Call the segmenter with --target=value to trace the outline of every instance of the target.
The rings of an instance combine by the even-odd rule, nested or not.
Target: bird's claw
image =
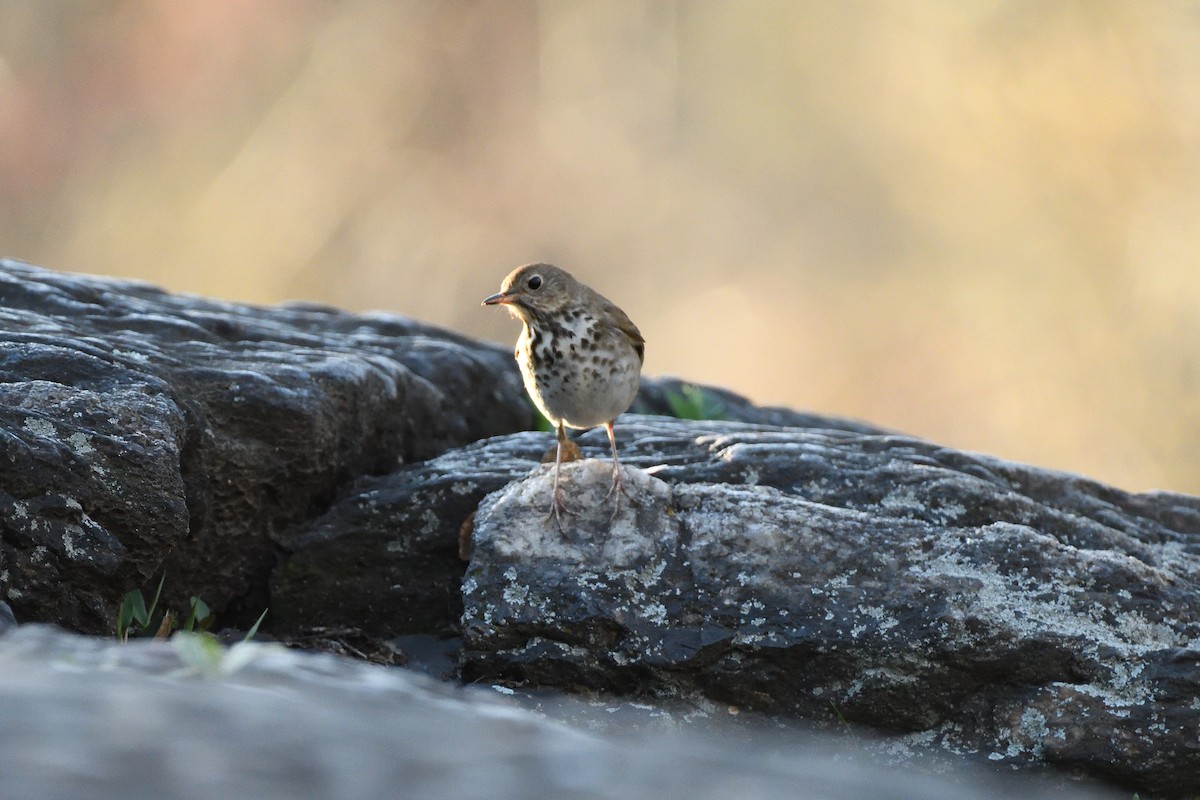
[[[614,469],[613,474],[613,479],[609,490],[604,497],[605,501],[610,497],[614,497],[614,505],[610,520],[614,519],[619,515],[622,495],[629,499],[630,503],[635,506],[639,504],[625,486],[619,467]]]
[[[553,518],[560,533],[566,533],[563,524],[562,514],[567,514],[573,516],[578,516],[579,512],[573,510],[566,506],[561,490],[556,488],[553,494],[553,499],[546,516],[547,521]]]

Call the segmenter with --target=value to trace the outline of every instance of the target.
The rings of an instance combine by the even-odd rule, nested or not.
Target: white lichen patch
[[[439,518],[432,505],[423,510],[421,516],[422,526],[421,533],[426,536],[434,534],[439,530],[441,526]]]
[[[851,569],[825,582],[825,587],[826,591],[835,592],[847,588],[850,584],[850,579],[859,571],[856,569]]]
[[[1006,752],[1007,757],[1015,757],[1026,755],[1041,759],[1043,753],[1045,740],[1049,737],[1050,733],[1046,718],[1042,712],[1035,708],[1026,708],[1021,715],[1017,728],[1010,732],[1010,738]]]
[[[524,606],[529,599],[530,593],[528,586],[521,584],[515,584],[505,587],[502,594],[504,602],[511,606]]]
[[[888,738],[882,741],[881,750],[892,764],[912,759],[915,754],[927,752],[936,744],[938,737],[936,730],[922,730]]]
[[[899,625],[899,620],[885,608],[881,606],[860,606],[855,609],[855,612],[874,621],[876,630],[881,633],[886,631]]]
[[[1102,699],[1109,708],[1119,709],[1125,707],[1136,707],[1153,701],[1155,693],[1153,687],[1143,678],[1144,664],[1139,661],[1125,661],[1114,664],[1109,680],[1103,684],[1084,684],[1075,686],[1076,691]]]
[[[874,667],[862,670],[858,675],[847,687],[844,692],[844,697],[848,699],[873,686],[887,687],[890,692],[900,685],[914,686],[919,685],[925,677],[913,674],[891,667]]]
[[[75,432],[66,438],[67,445],[78,455],[85,456],[95,452],[91,444],[91,437],[81,432]]]
[[[1121,630],[1104,618],[1107,612],[1099,605],[1085,611],[1072,599],[1089,588],[1086,576],[1068,574],[1053,582],[1019,573],[1001,572],[996,564],[971,558],[952,550],[944,550],[911,568],[914,579],[944,584],[946,577],[963,579],[970,590],[965,590],[961,602],[971,615],[988,619],[998,626],[1011,630],[1017,638],[1043,638],[1049,633],[1089,643],[1094,647],[1101,644],[1124,649],[1135,654],[1179,645],[1174,635],[1167,626],[1139,625],[1129,632]],[[1047,547],[1068,548],[1051,538],[1020,526],[997,524],[986,529],[990,535],[1006,535],[1043,541]]]
[[[36,436],[46,438],[51,438],[56,436],[56,429],[52,422],[45,419],[37,417],[27,417],[23,422],[23,429]]]
[[[927,509],[927,503],[913,491],[912,486],[898,486],[880,500],[879,505],[885,510],[902,515],[909,513],[924,513]]]
[[[87,561],[91,560],[87,553],[79,544],[80,540],[86,535],[82,527],[74,524],[69,524],[64,527],[61,540],[62,542],[64,554],[69,560],[76,561]]]
[[[668,621],[668,613],[665,605],[657,602],[652,602],[644,605],[645,619],[653,623],[664,627]]]

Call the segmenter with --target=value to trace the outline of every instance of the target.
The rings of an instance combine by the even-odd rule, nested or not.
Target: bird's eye
[[[543,281],[541,275],[533,275],[528,279],[527,284],[528,288],[537,291],[542,285]]]

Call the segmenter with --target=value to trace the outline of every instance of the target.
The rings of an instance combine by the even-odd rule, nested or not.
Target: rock
[[[549,488],[546,467],[486,498],[474,519],[474,552],[464,585],[463,679],[721,704],[834,729],[848,721],[890,734],[882,748],[897,758],[916,752],[968,754],[1002,767],[1047,765],[1098,776],[1169,797],[1200,792],[1200,704],[1200,499],[1164,493],[1132,495],[1073,476],[961,453],[905,437],[644,418],[621,426],[632,441],[622,451],[640,507],[627,509],[609,525],[601,496],[608,486],[608,462],[582,461],[563,467],[569,498],[582,511],[564,535],[544,520]],[[477,449],[473,469],[485,473],[513,452],[496,441],[494,459]]]
[[[77,631],[111,632],[120,600],[132,588],[152,589],[165,571],[164,603],[178,610],[197,594],[227,622],[249,625],[271,602],[267,582],[279,558],[279,544],[314,536],[330,520],[353,521],[356,498],[324,515],[353,488],[370,493],[371,478],[489,436],[531,428],[535,420],[509,349],[473,342],[456,334],[387,314],[356,315],[309,304],[263,308],[170,294],[144,284],[53,272],[0,259],[0,574],[0,594],[24,621],[51,621]],[[426,633],[459,615],[458,563],[434,553],[429,579],[402,590],[407,612]],[[780,409],[757,409],[732,393],[709,389],[713,405],[732,417],[801,420],[804,416]],[[290,563],[291,608],[273,608],[282,619],[315,625],[305,609],[327,598],[305,595],[301,559]],[[683,383],[648,381],[638,404],[648,408],[666,407]],[[422,508],[417,516],[459,516],[459,502],[446,509]],[[341,560],[356,556],[344,541],[335,548]],[[368,586],[355,614],[380,587]],[[397,627],[390,607],[386,622],[366,627]],[[403,550],[424,546],[415,540],[397,545]]]
[[[387,314],[355,315],[316,306],[253,307],[169,294],[141,284],[54,273],[11,261],[0,261],[0,593],[23,621],[53,621],[78,631],[108,632],[122,595],[165,570],[164,596],[177,608],[197,594],[218,611],[241,604],[244,619],[252,622],[268,601],[265,583],[277,559],[272,536],[318,516],[348,483],[489,435],[525,429],[533,422],[510,353]]]
[[[840,800],[887,797],[932,800],[1077,800],[1115,796],[1093,789],[1085,793],[1013,778],[1001,782],[960,765],[953,774],[937,775],[885,765],[860,754],[851,740],[825,741],[765,731],[752,738],[739,731],[685,732],[660,730],[603,734],[562,725],[518,707],[494,691],[457,689],[402,669],[375,667],[346,659],[285,650],[277,645],[240,644],[223,651],[190,639],[126,645],[71,635],[34,624],[0,636],[0,764],[0,797],[44,800],[231,797],[378,800],[382,798],[643,798],[692,800],[804,796]]]
[[[387,475],[360,479],[320,516],[271,535],[286,555],[271,579],[272,631],[292,637],[314,629],[351,630],[382,639],[416,633],[447,635],[457,632],[462,614],[461,580],[464,566],[458,552],[459,535],[484,497],[529,473],[554,446],[553,433],[525,432],[461,447],[427,461],[403,467]],[[880,430],[854,421],[753,406],[737,395],[710,387],[701,387],[723,413],[747,421],[785,421],[794,426],[879,434]],[[621,448],[646,461],[640,440],[662,430],[633,413],[623,416],[616,428]],[[668,398],[690,386],[675,379],[647,380],[637,403],[644,408],[668,407]],[[608,456],[608,444],[602,429],[583,433],[578,440],[589,445],[589,455]]]
[[[247,625],[269,606],[266,631],[400,662],[392,647],[422,648],[445,658],[445,635],[463,632],[462,679],[604,693],[684,707],[683,723],[730,708],[784,725],[867,726],[886,735],[867,747],[894,761],[965,754],[1004,769],[1050,765],[1173,797],[1200,792],[1195,730],[1200,729],[1200,499],[1162,493],[1132,495],[1073,476],[965,454],[854,422],[757,407],[721,390],[647,379],[635,409],[726,416],[728,421],[687,421],[629,414],[616,425],[632,501],[610,520],[607,460],[566,464],[568,500],[579,513],[564,534],[547,521],[550,433],[518,432],[534,422],[510,352],[402,319],[309,306],[259,308],[167,294],[140,284],[58,274],[3,260],[0,275],[0,623],[53,621],[77,631],[109,633],[123,594],[166,572],[165,603],[177,609],[198,594],[228,623]],[[102,687],[93,695],[64,693],[100,718],[109,706]],[[101,661],[84,660],[78,693],[103,684]],[[589,460],[608,453],[601,429],[577,438]],[[474,545],[465,583],[458,553],[460,538]]]

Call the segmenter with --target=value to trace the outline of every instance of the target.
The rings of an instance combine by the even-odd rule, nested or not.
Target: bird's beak
[[[500,293],[494,294],[486,298],[482,301],[482,305],[512,304],[514,295],[503,292]]]

